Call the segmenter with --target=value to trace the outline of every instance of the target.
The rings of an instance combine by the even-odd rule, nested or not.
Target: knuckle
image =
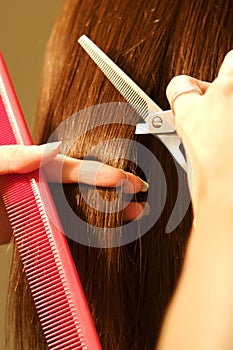
[[[223,77],[216,79],[215,89],[217,94],[221,94],[227,96],[233,96],[233,77],[229,76],[224,76],[226,77]]]
[[[168,99],[171,104],[174,102],[174,96],[175,96],[181,91],[188,88],[195,88],[195,87],[197,84],[196,79],[193,78],[187,75],[178,75],[174,77],[173,77],[167,87],[166,92]]]
[[[185,75],[176,75],[178,76],[174,76],[170,81],[167,87],[167,91],[169,92],[171,91],[181,84],[181,83],[186,82],[189,78],[189,76]]]

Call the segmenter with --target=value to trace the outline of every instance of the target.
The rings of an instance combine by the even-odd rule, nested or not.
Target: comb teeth
[[[85,35],[82,35],[78,41],[79,43],[97,65],[109,80],[116,88],[122,95],[133,107],[139,114],[145,120],[149,115],[149,110],[161,111],[161,108],[151,99],[134,83],[132,79],[127,76],[118,66]]]
[[[26,190],[31,206],[25,206],[25,200],[21,202],[17,201],[16,190],[11,195],[11,188],[7,184],[12,184],[14,188],[18,182],[20,186],[20,179],[24,184],[26,175],[8,175],[3,177],[1,184],[1,189],[4,194],[5,204],[9,215],[9,219],[14,230],[15,240],[19,247],[20,254],[25,267],[26,275],[30,285],[33,298],[40,317],[40,321],[45,327],[43,328],[44,334],[50,349],[88,349],[84,337],[81,324],[77,312],[69,294],[69,290],[67,281],[63,271],[59,255],[57,253],[56,246],[46,214],[42,219],[41,212],[43,207],[42,203],[35,203],[34,199],[33,188],[31,188],[31,195],[28,187]],[[11,205],[12,197],[19,203]],[[54,228],[53,233],[58,230]],[[32,232],[35,232],[32,239]],[[32,178],[31,182],[36,181]],[[20,188],[18,190],[20,194]]]
[[[13,174],[0,176],[0,189],[13,231],[31,291],[49,350],[102,350],[99,341],[73,260],[63,232],[49,191],[43,176],[38,171],[28,174]],[[3,59],[0,54],[0,122],[1,126],[0,145],[16,144],[26,140],[27,144],[31,144],[31,140],[12,87]],[[43,195],[46,200],[43,202],[39,190],[43,184]],[[48,215],[46,208],[49,208]]]

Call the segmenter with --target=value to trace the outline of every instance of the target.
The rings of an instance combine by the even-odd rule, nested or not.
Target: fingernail
[[[147,192],[149,187],[149,184],[141,179],[142,183],[141,192]]]
[[[40,148],[40,149],[44,150],[45,153],[48,154],[52,153],[56,151],[59,152],[62,142],[60,141],[56,141],[58,142],[53,142],[45,144],[39,146]]]
[[[150,206],[148,202],[142,202],[142,204],[144,207],[143,212],[143,216],[146,216],[150,214]]]
[[[140,203],[142,207],[143,205],[143,209],[138,216],[137,219],[138,220],[145,216],[148,216],[150,213],[150,206],[148,202],[141,202],[142,203]]]

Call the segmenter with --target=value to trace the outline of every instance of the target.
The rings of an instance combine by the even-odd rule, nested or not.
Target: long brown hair
[[[225,54],[232,46],[233,9],[229,0],[194,0],[172,1],[144,0],[134,1],[106,0],[102,1],[86,0],[67,0],[55,25],[50,38],[46,55],[36,119],[36,138],[38,142],[46,142],[54,130],[67,118],[77,112],[91,106],[103,103],[125,101],[118,93],[77,43],[77,39],[83,34],[87,35],[99,46],[155,101],[164,109],[169,108],[165,95],[165,89],[170,79],[176,74],[188,74],[207,81],[213,80]],[[167,193],[165,206],[161,215],[152,228],[143,236],[127,245],[111,248],[95,248],[76,243],[74,239],[68,238],[71,251],[78,270],[103,348],[107,350],[142,349],[153,349],[157,341],[163,317],[180,273],[186,245],[192,222],[192,211],[191,206],[176,229],[170,234],[165,234],[165,228],[176,199],[178,185],[187,191],[186,177],[178,184],[176,167],[171,156],[161,143],[152,136],[134,138],[134,127],[129,123],[124,125],[112,124],[96,127],[93,116],[88,116],[86,120],[77,118],[70,129],[59,129],[54,138],[63,140],[63,152],[78,158],[84,158],[92,148],[102,142],[115,139],[114,148],[107,142],[105,148],[92,153],[93,158],[144,176],[142,169],[137,168],[137,153],[131,146],[131,139],[148,146],[155,155],[162,167],[166,177]],[[20,261],[17,251],[14,255],[10,289],[11,293],[10,306],[11,330],[14,340],[14,349],[45,349],[46,347]],[[64,189],[66,197],[75,213],[92,226],[93,234],[98,236],[97,227],[104,227],[104,232],[108,235],[108,228],[123,226],[123,214],[121,210],[111,214],[109,208],[125,200],[123,194],[118,194],[118,200],[114,201],[116,193],[114,189],[99,189],[89,186],[65,185]],[[160,179],[156,179],[156,172],[152,171],[147,176],[147,180],[151,185],[150,191],[155,191],[155,200],[159,201],[162,195],[160,187]],[[52,189],[65,232],[70,232],[69,222],[56,196],[56,185]],[[66,144],[66,135],[73,135],[75,129],[82,134],[69,150]],[[100,196],[106,200],[105,212],[96,210]],[[127,106],[124,112],[130,120],[130,111]],[[146,197],[138,196],[135,200],[146,201]],[[155,205],[151,203],[151,211],[155,210]],[[93,203],[92,207],[86,203]],[[88,230],[82,234],[88,234]]]

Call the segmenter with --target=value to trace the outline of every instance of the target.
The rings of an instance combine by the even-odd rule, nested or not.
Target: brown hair
[[[148,95],[164,109],[169,108],[165,95],[165,89],[170,79],[176,74],[188,74],[207,81],[213,80],[225,54],[232,46],[233,9],[229,0],[191,0],[175,1],[141,0],[137,1],[125,0],[84,1],[78,0],[67,0],[53,29],[48,46],[36,119],[36,137],[38,142],[46,142],[52,133],[62,121],[76,112],[93,105],[124,100],[80,47],[76,40],[85,33],[114,60]],[[152,150],[164,170],[167,186],[167,194],[165,207],[159,219],[147,233],[130,244],[113,248],[95,248],[82,245],[68,238],[73,257],[77,267],[103,348],[109,350],[140,349],[153,349],[156,343],[164,314],[180,273],[186,245],[192,221],[192,212],[191,207],[177,228],[171,234],[165,234],[165,228],[175,202],[178,188],[176,167],[171,156],[161,143],[151,135],[135,139]],[[54,138],[63,140],[63,152],[80,159],[87,155],[92,147],[107,140],[117,139],[114,148],[108,142],[106,147],[92,154],[93,158],[138,174],[143,177],[143,172],[136,166],[137,156],[129,141],[135,138],[133,125],[110,124],[95,128],[94,116],[89,116],[86,120],[77,119],[71,130],[62,129]],[[11,279],[11,295],[10,314],[12,318],[11,329],[14,339],[14,349],[42,349],[46,348],[17,252],[13,258],[13,269]],[[94,235],[96,227],[104,227],[104,232],[108,235],[108,228],[123,225],[122,210],[112,214],[109,209],[125,200],[124,196],[119,194],[117,203],[114,201],[116,193],[114,189],[99,189],[89,186],[65,185],[64,190],[72,208],[83,220],[92,225]],[[156,175],[153,170],[146,180],[153,185],[150,190],[156,193],[154,200],[160,200],[161,194],[159,179],[153,180]],[[65,135],[72,135],[75,129],[83,132],[70,149],[66,149]],[[83,193],[87,196],[87,201],[97,207],[99,195],[105,199],[106,207],[104,212],[99,212],[86,204]],[[69,225],[56,197],[56,185],[52,189],[65,232],[69,231]],[[187,186],[185,174],[180,185],[186,192]],[[130,120],[130,111],[126,106],[125,113]],[[146,200],[138,195],[137,200]],[[151,211],[155,210],[152,202]],[[123,145],[122,139],[127,140]]]

